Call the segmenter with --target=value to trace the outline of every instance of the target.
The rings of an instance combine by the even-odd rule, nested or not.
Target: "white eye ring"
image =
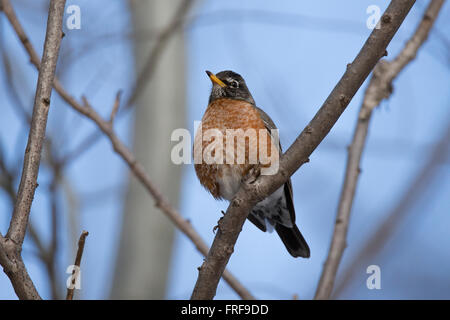
[[[238,88],[239,86],[239,82],[233,79],[233,80],[230,81],[230,86],[233,88]]]

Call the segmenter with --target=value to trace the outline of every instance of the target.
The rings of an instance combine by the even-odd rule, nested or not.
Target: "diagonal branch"
[[[155,43],[152,48],[142,69],[139,73],[137,79],[134,83],[130,93],[124,105],[119,112],[119,116],[131,108],[147,84],[153,77],[160,59],[171,38],[181,29],[187,24],[186,17],[188,15],[190,8],[195,2],[195,0],[183,0],[180,4],[175,13],[173,18],[169,24],[155,35]],[[98,142],[103,133],[95,129],[92,134],[90,134],[73,150],[68,153],[64,158],[65,161],[73,161],[74,158],[79,156],[91,148],[94,144]],[[137,37],[142,32],[138,31],[135,35]]]
[[[56,77],[54,79],[53,86],[63,100],[75,110],[93,121],[102,132],[107,136],[111,143],[115,152],[125,161],[135,176],[142,184],[154,199],[156,205],[193,243],[199,252],[206,256],[208,253],[208,247],[189,222],[185,220],[181,214],[168,202],[164,196],[153,183],[145,171],[144,167],[137,160],[134,155],[125,145],[114,132],[111,121],[105,121],[90,105],[86,98],[83,98],[83,104],[81,104],[68,93]],[[28,54],[33,65],[39,70],[40,65],[40,60],[33,58],[37,56],[33,47],[15,14],[8,0],[2,0],[8,10],[4,10],[5,14],[20,40],[21,40]],[[223,278],[238,295],[244,299],[255,299],[251,294],[230,272],[225,270],[223,274]]]
[[[28,223],[30,210],[37,184],[41,153],[44,140],[53,82],[62,35],[62,22],[65,4],[65,0],[52,0],[50,4],[41,66],[40,67],[27,146],[25,152],[22,175],[10,225],[6,236],[0,238],[0,248],[1,254],[0,261],[13,286],[16,293],[20,299],[41,299],[26,269],[21,256],[21,251]],[[2,6],[5,13],[13,11],[9,1],[2,1]]]
[[[387,46],[395,34],[411,8],[415,2],[414,0],[392,0],[390,4],[381,18],[380,28],[373,31],[352,63],[348,65],[346,71],[315,116],[306,127],[291,146],[281,158],[278,173],[272,176],[262,176],[253,183],[244,183],[230,204],[225,215],[219,223],[219,228],[206,260],[200,268],[199,274],[191,299],[212,299],[215,295],[219,279],[233,251],[237,239],[249,212],[257,202],[261,201],[277,189],[302,165],[307,162],[309,157],[329,132],[347,106],[350,101],[381,57],[385,55]]]
[[[328,255],[315,295],[315,299],[328,299],[333,289],[338,268],[344,251],[346,246],[346,240],[351,210],[354,199],[358,178],[360,171],[360,162],[363,150],[366,142],[367,134],[372,112],[381,102],[382,100],[390,97],[392,90],[392,82],[410,61],[414,59],[420,47],[426,40],[436,18],[444,1],[442,0],[432,0],[425,12],[421,21],[414,34],[402,50],[392,62],[388,62],[384,60],[380,61],[375,68],[370,82],[365,92],[364,99],[359,114],[352,142],[348,150],[348,157],[344,183],[342,188],[334,231]]]

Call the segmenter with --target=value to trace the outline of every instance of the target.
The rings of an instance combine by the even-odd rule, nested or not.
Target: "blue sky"
[[[376,3],[383,11],[389,1],[274,1],[211,1],[202,1],[195,13],[198,18],[186,28],[187,58],[187,127],[192,133],[194,120],[200,120],[205,109],[211,84],[204,71],[234,70],[244,77],[257,105],[268,113],[280,129],[281,144],[286,149],[314,115],[364,43],[371,31],[366,26],[366,7]],[[401,74],[395,82],[393,96],[375,110],[361,166],[362,172],[353,208],[347,247],[338,275],[337,285],[362,245],[396,206],[429,156],[450,122],[449,53],[450,7],[446,2],[431,35],[416,59]],[[275,234],[263,233],[249,223],[245,224],[228,267],[256,297],[270,299],[313,298],[329,245],[346,161],[346,146],[350,143],[366,82],[356,95],[336,125],[302,168],[292,177],[298,226],[311,247],[311,259],[293,259]],[[351,283],[340,292],[339,298],[373,299],[426,298],[450,298],[450,264],[448,227],[450,223],[450,160],[448,155],[437,167],[429,182],[412,204],[380,251],[372,254],[370,260],[357,264]],[[82,11],[82,29],[66,32],[72,47],[63,46],[59,69],[65,85],[75,97],[85,94],[102,114],[107,115],[117,90],[128,88],[133,76],[132,52],[129,41],[120,36],[130,31],[129,16],[124,2],[78,1]],[[103,139],[65,171],[80,197],[81,227],[90,231],[84,257],[82,298],[108,298],[118,240],[127,170],[120,159],[114,155],[107,140]],[[186,165],[184,169],[180,210],[209,244],[213,239],[212,229],[228,203],[214,200],[198,183],[192,165]],[[177,232],[168,287],[168,298],[184,299],[190,296],[202,258],[185,236]],[[48,130],[51,134],[65,127],[75,128],[64,134],[71,139],[60,139],[62,155],[74,147],[94,130],[94,126],[74,113],[58,98],[54,98],[55,104],[51,112]],[[3,114],[0,118],[0,138],[12,167],[24,149],[27,138],[20,121],[7,97],[2,76],[0,87]],[[5,19],[1,16],[1,42],[17,65],[16,85],[24,89],[23,102],[30,107],[37,75]],[[39,53],[45,30],[29,1],[18,1],[16,10]],[[388,60],[394,57],[414,30],[428,1],[418,1],[388,48]],[[49,295],[47,279],[30,243],[26,242],[23,254],[32,278],[44,297]],[[48,207],[43,192],[39,188],[33,205],[31,218],[43,236],[48,236]],[[382,290],[368,290],[366,269],[371,263],[381,267]],[[67,235],[63,232],[59,260],[62,271],[73,256]],[[132,115],[121,118],[116,126],[120,136],[129,144]],[[0,273],[0,300],[16,297],[6,276]],[[236,299],[236,294],[222,281],[216,294],[219,299]],[[0,211],[8,213],[12,209],[4,194],[0,191]],[[8,217],[6,213],[0,221],[0,231],[6,232]],[[48,168],[43,167],[39,176],[43,180],[48,179]],[[120,41],[110,41],[104,35],[119,35]],[[158,137],[169,144],[171,137]],[[64,223],[70,215],[64,210]],[[146,168],[151,178],[152,168]]]

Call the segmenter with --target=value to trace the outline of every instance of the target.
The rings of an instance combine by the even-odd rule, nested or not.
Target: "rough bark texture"
[[[21,256],[21,250],[28,224],[30,210],[36,189],[42,148],[44,140],[55,71],[59,53],[60,43],[62,36],[62,22],[66,0],[51,0],[49,8],[46,35],[41,66],[39,72],[32,116],[21,179],[14,209],[8,231],[4,238],[0,237],[0,261],[6,274],[10,279],[16,293],[20,299],[41,299],[26,269]],[[2,5],[5,13],[13,11],[9,1],[3,0]]]

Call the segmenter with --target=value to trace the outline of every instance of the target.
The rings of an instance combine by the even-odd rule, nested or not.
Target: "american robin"
[[[258,161],[252,161],[251,154],[255,149],[258,156],[262,151],[266,134],[268,142],[269,155],[281,153],[281,144],[277,143],[273,133],[276,127],[272,120],[264,111],[257,107],[253,98],[243,78],[238,74],[232,71],[223,71],[215,75],[211,71],[206,72],[213,84],[207,108],[201,122],[201,128],[197,132],[194,142],[194,153],[201,150],[209,151],[213,160],[195,162],[195,170],[201,184],[217,199],[225,199],[230,201],[238,191],[243,180],[250,171],[258,170],[271,164],[261,164],[258,157]],[[290,178],[285,184],[265,199],[255,205],[249,214],[248,219],[257,227],[264,232],[275,229],[290,254],[294,257],[301,257],[308,258],[310,254],[310,249],[295,223],[295,212],[293,202],[292,186]],[[246,133],[243,143],[234,143],[235,139],[232,135],[232,143],[227,139],[229,130],[240,130]],[[224,142],[222,148],[210,148],[213,143]],[[214,139],[204,136],[211,130],[215,131]],[[246,134],[252,130],[256,131],[256,135]],[[234,155],[233,162],[230,163],[228,157]],[[239,163],[239,153],[244,154]],[[217,157],[223,155],[222,159]]]

